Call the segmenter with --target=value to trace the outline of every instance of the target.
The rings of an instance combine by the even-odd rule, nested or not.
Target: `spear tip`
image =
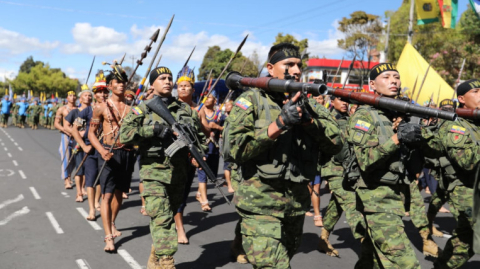
[[[241,49],[245,43],[249,35],[248,33],[238,47],[235,54],[237,54]]]
[[[156,42],[158,38],[160,31],[160,29],[157,29],[150,39],[151,40],[154,42]]]

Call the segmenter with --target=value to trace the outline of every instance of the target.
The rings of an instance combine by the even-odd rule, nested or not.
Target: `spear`
[[[205,83],[202,91],[199,97],[199,101],[202,98],[207,87],[208,81],[210,81],[210,80],[212,73],[213,69],[211,69],[209,74],[207,78],[207,80],[205,80]]]
[[[435,93],[432,92],[431,96],[428,102],[426,107],[429,107],[431,103],[433,100],[433,94]]]
[[[357,55],[355,55],[349,67],[347,74],[347,76],[344,82],[342,89],[343,91],[345,88],[345,86],[347,82],[350,75],[351,70],[352,71],[355,60]]]
[[[172,17],[164,33],[163,34],[159,44],[156,51],[144,76],[138,88],[136,94],[136,96],[137,98],[141,91],[142,93],[143,86],[144,88],[145,81],[150,72],[152,66],[156,57],[157,56],[160,49],[170,28],[173,21],[175,15],[172,15]],[[146,88],[145,88],[143,92],[145,92]]]
[[[333,89],[336,78],[337,77],[340,70],[342,63],[343,65],[344,57],[342,57],[342,59],[338,67],[334,77],[332,81],[332,87]],[[325,83],[327,83],[326,80]]]
[[[93,58],[91,66],[85,83],[87,86],[89,78],[91,74],[92,69],[95,61],[96,56],[93,57],[95,58]]]
[[[217,84],[220,80],[223,75],[230,65],[233,60],[237,55],[238,54],[245,43],[248,37],[248,33],[242,42],[241,42],[236,51],[232,56],[229,61],[225,66],[213,85],[210,91],[206,96],[204,99],[205,101],[213,91],[213,90]],[[204,102],[202,102],[198,110],[199,111],[202,109]]]
[[[456,81],[455,89],[453,93],[453,95],[451,99],[453,100],[455,96],[456,92],[457,89],[462,75],[466,59],[465,57],[462,63],[461,69],[460,69],[458,77]]]
[[[412,104],[415,102],[413,102],[415,91],[416,91],[416,87],[418,79],[418,74],[414,83],[413,90],[412,88],[411,100]]]
[[[141,57],[138,61],[137,59],[137,64],[130,77],[127,83],[127,85],[130,84],[130,83],[136,72],[139,66],[143,64],[143,60],[147,57],[148,51],[149,53],[152,48],[152,45],[157,41],[160,30],[161,29],[157,29],[150,39],[151,40],[149,44],[145,48],[143,53],[142,51]]]
[[[441,84],[439,87],[437,98],[437,106],[439,107],[440,106],[439,102],[441,89]]]
[[[125,53],[121,60],[119,64],[122,65],[123,62],[125,58],[126,54],[127,53]]]
[[[429,70],[431,66],[431,63],[430,63],[426,71],[421,84],[420,85],[419,90],[417,96],[415,100],[415,103],[417,103],[419,96],[421,92],[423,86],[428,75]]]
[[[248,61],[247,57],[244,61],[244,62],[239,72],[240,73],[242,73],[247,63],[247,59]]]
[[[155,69],[156,68],[158,67],[162,57],[162,54],[161,54],[158,59],[155,65]],[[150,85],[150,83],[148,80],[147,83],[145,87],[147,88],[145,89],[148,89]],[[144,96],[144,95],[143,94],[140,98],[142,101]]]

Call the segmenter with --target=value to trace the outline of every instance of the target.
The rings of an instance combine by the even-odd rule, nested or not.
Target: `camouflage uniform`
[[[343,150],[340,153],[332,157],[321,169],[321,174],[322,178],[328,181],[330,190],[333,192],[323,220],[324,228],[330,233],[340,218],[343,211],[345,211],[347,221],[351,229],[355,239],[360,239],[364,237],[365,231],[365,226],[363,215],[356,209],[355,192],[345,190],[342,185],[343,179],[343,174],[344,170],[342,164],[344,155]],[[337,120],[342,132],[344,133],[347,127],[348,115],[343,115],[334,109],[332,114]],[[348,145],[344,143],[344,149],[346,146],[348,151]]]
[[[155,254],[159,259],[163,256],[173,256],[177,250],[177,235],[174,220],[174,216],[183,200],[183,193],[190,164],[187,148],[180,149],[170,158],[166,157],[164,150],[174,142],[172,136],[168,136],[162,139],[154,135],[154,125],[157,121],[160,125],[168,125],[160,116],[150,111],[145,105],[152,100],[148,100],[136,107],[126,116],[120,131],[120,143],[138,144],[140,159],[140,177],[144,185],[144,191],[142,195],[145,199],[145,210],[151,218],[150,227]],[[170,99],[170,104],[166,102],[169,110],[179,123],[189,125],[195,134],[200,134],[200,124],[197,114],[185,103]]]
[[[348,142],[351,146],[350,164],[343,167],[347,168],[346,175],[349,181],[354,182],[357,196],[357,208],[365,217],[367,228],[368,238],[363,241],[362,251],[362,255],[366,255],[363,248],[373,243],[375,253],[367,254],[372,256],[377,267],[390,268],[421,268],[408,238],[405,233],[402,218],[405,214],[404,198],[410,194],[410,186],[406,174],[406,163],[401,156],[410,152],[403,145],[396,145],[391,138],[394,134],[392,128],[392,120],[394,116],[367,105],[361,105],[349,121],[346,134]],[[418,171],[422,170],[420,165]],[[416,172],[409,170],[412,174]],[[353,168],[358,165],[357,169]],[[357,267],[361,266],[357,263]]]
[[[446,189],[448,203],[455,208],[456,213],[454,215],[458,226],[454,229],[452,237],[448,240],[443,253],[436,262],[435,266],[439,268],[458,268],[468,261],[474,254],[472,249],[473,233],[472,227],[473,187],[476,169],[480,161],[480,130],[472,121],[461,119],[457,121],[445,121],[439,128],[438,132],[435,134],[425,128],[424,133],[424,137],[428,139],[428,147],[424,150],[428,157],[443,155],[440,159],[440,164],[442,171],[442,180],[449,183]]]
[[[305,213],[310,204],[310,195],[307,185],[316,176],[319,148],[326,152],[335,153],[339,151],[342,145],[337,124],[324,107],[316,108],[319,115],[312,124],[304,126],[295,126],[282,134],[275,140],[270,139],[267,134],[268,126],[279,116],[285,97],[282,93],[267,93],[258,89],[253,89],[244,93],[237,99],[228,119],[229,128],[224,129],[224,136],[229,143],[230,148],[229,152],[234,161],[239,167],[240,182],[234,196],[234,202],[241,219],[242,244],[247,256],[248,261],[256,268],[290,268],[290,261],[300,244]]]

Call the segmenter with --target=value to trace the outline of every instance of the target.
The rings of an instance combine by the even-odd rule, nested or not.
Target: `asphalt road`
[[[103,251],[104,244],[103,239],[104,235],[100,217],[94,222],[87,222],[81,212],[88,212],[88,202],[75,203],[76,189],[65,190],[60,175],[60,160],[58,150],[60,138],[59,132],[41,129],[36,131],[11,127],[6,129],[0,129],[0,268],[33,268],[38,269],[49,268],[145,268],[150,251],[151,239],[149,232],[149,218],[139,214],[141,204],[138,191],[138,171],[135,172],[129,199],[125,200],[116,222],[117,228],[124,234],[115,240],[118,254],[108,254]],[[231,260],[229,248],[234,236],[233,231],[238,218],[233,206],[228,206],[218,192],[211,185],[208,191],[208,196],[213,209],[212,213],[203,213],[194,197],[197,186],[195,179],[185,212],[185,228],[190,241],[190,245],[180,245],[175,257],[177,268],[181,269],[194,268],[251,268],[251,266],[237,264]],[[330,238],[332,244],[340,253],[340,258],[332,258],[316,250],[321,229],[314,226],[312,217],[306,217],[302,245],[292,261],[292,268],[353,268],[361,246],[353,238],[343,215]],[[423,268],[432,268],[432,259],[424,257],[421,253],[422,243],[419,234],[408,218],[404,218],[407,233],[412,243]],[[450,214],[439,213],[435,223],[440,230],[451,233],[455,225],[455,221]],[[464,268],[480,268],[480,255],[475,255]],[[321,206],[324,212],[331,195],[323,190]],[[435,238],[436,242],[443,248],[447,238]],[[427,203],[430,196],[424,195]]]

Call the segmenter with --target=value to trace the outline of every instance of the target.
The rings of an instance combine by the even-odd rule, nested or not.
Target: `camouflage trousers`
[[[347,221],[351,229],[355,239],[360,239],[365,236],[366,228],[364,217],[360,212],[356,210],[356,199],[355,192],[343,190],[342,183],[343,178],[339,177],[332,177],[327,179],[329,183],[329,187],[332,192],[331,198],[326,210],[323,220],[324,228],[329,232],[333,231],[334,227],[340,218],[344,210],[345,212]]]
[[[474,255],[473,248],[473,231],[472,227],[473,223],[472,215],[473,199],[473,189],[463,186],[457,186],[450,192],[448,192],[448,203],[455,208],[458,214],[454,215],[457,222],[457,226],[454,230],[451,238],[447,242],[443,252],[435,263],[438,268],[459,268],[464,264]]]
[[[248,260],[253,266],[253,268],[267,268],[290,269],[290,261],[300,245],[305,215],[287,217],[283,218],[278,218],[271,216],[255,214],[237,208],[237,212],[241,218],[240,227],[242,235],[242,245]]]
[[[366,238],[362,244],[362,251],[360,261],[365,260],[373,260],[374,265],[373,268],[421,268],[413,248],[405,232],[402,218],[404,213],[405,201],[410,195],[410,187],[406,185],[396,185],[394,186],[382,186],[372,189],[357,189],[357,208],[363,213],[367,227],[368,238]],[[358,264],[355,268],[361,268]]]
[[[10,115],[8,114],[2,114],[1,117],[1,124],[9,125],[8,124],[8,119]]]
[[[409,193],[403,193],[404,200],[405,206],[405,211],[410,212],[410,218],[415,227],[420,231],[427,229],[429,229],[428,224],[428,219],[426,213],[426,209],[424,204],[424,200],[417,185],[415,181],[409,184]]]
[[[145,199],[145,212],[151,217],[150,224],[150,231],[152,238],[156,256],[158,257],[166,255],[173,256],[176,252],[178,248],[178,242],[176,229],[174,220],[174,216],[183,200],[184,184],[167,184],[157,181],[143,179],[144,191],[143,195]]]
[[[447,197],[447,191],[444,190],[438,187],[435,193],[431,196],[431,201],[430,199],[429,207],[427,213],[428,216],[432,216],[434,218],[442,206],[446,203],[447,203],[448,198]],[[458,216],[458,212],[451,203],[450,205],[449,203],[449,209],[452,214],[456,219]]]

